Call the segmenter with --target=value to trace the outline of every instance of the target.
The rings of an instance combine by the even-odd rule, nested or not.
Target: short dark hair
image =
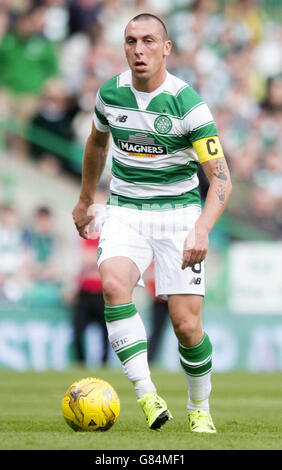
[[[166,41],[168,38],[168,34],[167,29],[165,24],[160,18],[153,14],[149,13],[142,13],[137,15],[129,21],[129,23],[133,21],[145,20],[154,19],[158,21],[161,24],[164,31],[164,37]]]

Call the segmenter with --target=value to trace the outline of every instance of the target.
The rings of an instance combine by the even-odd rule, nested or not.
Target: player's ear
[[[164,49],[164,56],[169,56],[171,51],[172,45],[172,44],[171,40],[167,40],[166,42],[165,40]]]

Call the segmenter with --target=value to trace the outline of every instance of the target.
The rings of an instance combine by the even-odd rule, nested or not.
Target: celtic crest
[[[167,116],[161,115],[157,117],[154,122],[154,126],[157,132],[161,134],[166,134],[170,131],[172,127],[172,123],[170,119]]]

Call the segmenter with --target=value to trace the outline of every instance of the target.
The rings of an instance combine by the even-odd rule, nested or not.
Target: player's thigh
[[[131,209],[116,208],[110,209],[102,227],[98,251],[98,265],[102,281],[104,293],[118,288],[122,292],[131,292],[136,284],[143,286],[142,275],[152,261],[153,255],[153,251],[147,239],[140,233],[139,228],[140,221],[139,212]]]
[[[134,288],[138,281],[140,277],[140,272],[136,264],[129,258],[125,256],[113,256],[106,259],[100,264],[99,269],[104,292],[107,295],[120,295],[122,296],[127,295],[131,296]]]
[[[201,295],[189,294],[183,294],[177,295],[168,295],[168,307],[171,320],[173,324],[178,324],[182,322],[187,322],[192,321],[196,323],[201,323],[202,311],[202,304],[203,298]]]

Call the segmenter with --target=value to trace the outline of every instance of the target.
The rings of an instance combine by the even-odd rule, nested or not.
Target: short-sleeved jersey
[[[173,206],[174,203],[183,205],[200,203],[197,172],[199,158],[192,143],[208,137],[217,136],[217,132],[211,112],[203,100],[193,88],[180,79],[167,72],[166,79],[160,87],[151,93],[146,93],[138,91],[133,88],[131,70],[119,74],[106,82],[98,91],[93,119],[97,129],[102,132],[111,131],[112,137],[112,179],[110,185],[111,194],[118,196],[119,204],[129,203],[133,201],[166,202]]]

